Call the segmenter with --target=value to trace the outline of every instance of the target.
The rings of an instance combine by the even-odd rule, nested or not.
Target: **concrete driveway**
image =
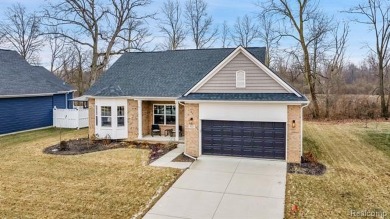
[[[152,208],[144,217],[146,219],[160,219],[189,218],[193,219],[197,218],[201,219],[252,218],[265,218],[270,219],[284,217],[284,206],[286,175],[286,163],[283,161],[278,161],[258,159],[209,156],[203,155],[186,171]]]

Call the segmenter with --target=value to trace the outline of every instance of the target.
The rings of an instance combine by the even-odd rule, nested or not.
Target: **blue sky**
[[[214,23],[221,25],[225,19],[231,27],[238,16],[242,16],[246,14],[255,14],[257,10],[254,3],[258,0],[207,0],[209,7],[209,13],[213,15]],[[348,46],[346,56],[350,61],[358,64],[368,55],[368,48],[364,45],[373,43],[373,35],[368,30],[367,26],[361,24],[350,22],[350,33],[348,41]],[[342,21],[351,19],[351,15],[340,12],[349,9],[362,0],[320,0],[319,7],[330,16],[333,16],[334,20],[338,20]],[[0,0],[0,19],[3,18],[3,11],[8,7],[17,2],[19,2],[27,7],[28,10],[40,10],[45,2],[45,0]],[[151,6],[147,9],[153,11],[158,11],[162,4],[163,0],[154,0]],[[42,52],[41,59],[42,65],[47,66],[48,64],[48,52],[46,48]],[[151,21],[150,23],[152,31],[155,28],[155,22]],[[290,47],[288,41],[282,44],[283,47]],[[260,44],[255,46],[264,46]],[[217,44],[214,46],[218,46],[218,42]]]

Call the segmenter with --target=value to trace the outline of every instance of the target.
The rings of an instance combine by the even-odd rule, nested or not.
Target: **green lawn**
[[[370,210],[383,211],[390,215],[390,122],[370,122],[367,129],[364,123],[305,122],[304,129],[304,151],[312,150],[318,157],[320,162],[326,165],[328,169],[326,174],[322,176],[312,176],[293,174],[288,174],[287,179],[286,202],[286,210],[285,214],[286,218],[350,218],[350,214],[351,210]],[[299,212],[294,215],[291,211],[291,207],[294,203],[299,206]]]
[[[145,210],[154,196],[159,197],[182,172],[176,169],[151,167],[147,165],[149,151],[145,150],[125,148],[72,156],[47,155],[42,153],[42,148],[59,143],[59,129],[47,129],[8,136],[0,137],[0,218],[130,218],[134,215]],[[87,137],[87,129],[80,130],[63,131],[62,138],[66,139]]]

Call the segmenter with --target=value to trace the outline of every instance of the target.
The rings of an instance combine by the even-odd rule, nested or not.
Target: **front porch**
[[[138,135],[137,140],[147,141],[170,142],[168,141],[180,142],[184,143],[185,130],[184,129],[184,106],[175,100],[169,100],[141,99],[137,99],[137,113],[136,117],[138,118],[137,131]],[[155,125],[156,127],[152,129],[152,125]]]

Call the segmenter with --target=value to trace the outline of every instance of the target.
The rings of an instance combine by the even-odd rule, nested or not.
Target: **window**
[[[246,75],[245,71],[241,70],[240,70],[236,72],[236,88],[245,88],[246,86]]]
[[[95,105],[95,116],[96,126],[98,126],[98,107],[99,106]]]
[[[101,106],[101,124],[102,122],[101,126],[104,127],[111,127],[111,106]]]
[[[175,116],[176,110],[174,105],[154,105],[154,124],[175,124],[176,120],[176,114]]]
[[[118,106],[117,109],[117,127],[123,127],[125,123],[125,119],[124,114],[125,116],[124,107],[125,106]]]

